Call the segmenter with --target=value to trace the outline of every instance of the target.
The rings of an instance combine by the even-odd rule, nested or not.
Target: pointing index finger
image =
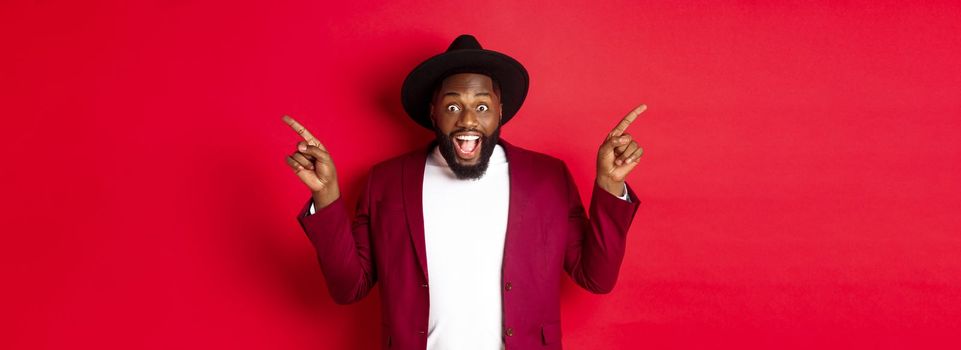
[[[611,136],[615,137],[620,135],[624,133],[630,124],[636,119],[638,115],[645,111],[647,107],[645,104],[641,104],[625,116],[617,125],[612,131]]]
[[[324,149],[323,145],[303,126],[297,121],[290,116],[284,115],[283,120],[309,144],[320,148]]]

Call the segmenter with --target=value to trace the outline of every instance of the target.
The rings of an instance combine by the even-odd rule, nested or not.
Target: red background
[[[302,120],[333,152],[347,197],[354,198],[369,165],[425,143],[432,136],[405,118],[398,99],[401,80],[416,63],[443,50],[458,33],[474,33],[486,47],[510,54],[528,67],[532,80],[528,101],[503,132],[513,143],[566,160],[585,199],[593,178],[595,148],[621,116],[642,101],[650,108],[630,129],[647,151],[629,180],[643,202],[632,227],[619,285],[611,295],[594,296],[567,282],[563,287],[564,345],[571,349],[648,348],[952,348],[961,345],[961,140],[961,3],[878,1],[778,3],[747,1],[678,4],[514,2],[506,1],[322,4],[313,2],[222,4],[181,1],[109,2],[5,1],[0,10],[0,116],[2,211],[0,348],[150,348],[323,349],[374,348],[380,315],[376,296],[350,306],[336,306],[329,298],[313,252],[293,216],[309,195],[283,161],[298,140],[279,118],[286,113]]]

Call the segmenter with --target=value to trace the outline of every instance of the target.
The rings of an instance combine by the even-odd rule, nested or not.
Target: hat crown
[[[480,44],[474,36],[466,34],[462,34],[455,39],[450,45],[447,50],[447,52],[458,50],[463,50],[474,49],[479,50],[483,49]]]
[[[407,75],[401,88],[401,99],[405,112],[418,124],[428,129],[434,129],[429,106],[434,96],[434,91],[443,78],[455,73],[477,73],[490,76],[492,80],[497,82],[501,89],[500,100],[503,106],[500,125],[505,124],[515,115],[525,99],[529,85],[529,77],[527,71],[519,62],[507,55],[483,48],[474,36],[467,34],[461,34],[453,40],[446,51],[436,55],[422,62]]]

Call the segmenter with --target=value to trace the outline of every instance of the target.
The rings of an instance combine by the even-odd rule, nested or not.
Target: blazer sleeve
[[[568,169],[564,167],[567,185],[568,223],[566,251],[563,267],[578,285],[593,293],[603,294],[611,291],[614,287],[625,252],[627,233],[640,203],[636,195],[628,185],[627,190],[630,201],[626,201],[609,193],[594,183],[590,205],[590,218],[586,214],[579,194]]]
[[[354,218],[350,220],[342,197],[312,214],[307,213],[313,200],[309,199],[298,216],[298,220],[314,247],[322,272],[326,278],[328,290],[333,300],[339,304],[349,304],[359,301],[369,293],[376,283],[377,278],[369,228],[370,219],[369,179],[358,202]]]

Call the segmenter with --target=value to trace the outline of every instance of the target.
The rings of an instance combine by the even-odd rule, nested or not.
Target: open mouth
[[[456,153],[459,158],[470,161],[478,157],[482,140],[479,134],[462,134],[453,137]]]

